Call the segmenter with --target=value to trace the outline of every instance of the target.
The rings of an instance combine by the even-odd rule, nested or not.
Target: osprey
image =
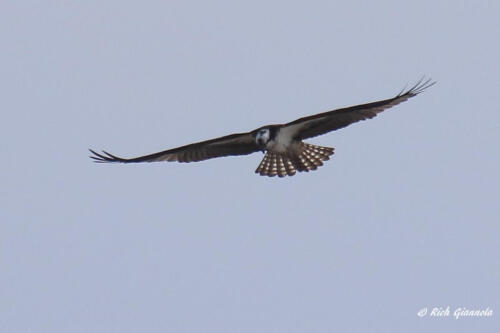
[[[148,155],[129,159],[118,157],[105,151],[101,154],[91,150],[93,156],[89,156],[96,162],[129,163],[166,161],[189,162],[196,162],[213,158],[234,155],[245,155],[256,152],[261,151],[266,153],[263,159],[255,172],[263,176],[292,176],[298,171],[300,172],[314,170],[323,165],[323,161],[327,161],[334,152],[334,148],[317,146],[303,142],[303,140],[327,133],[342,128],[359,121],[373,118],[379,113],[419,94],[434,84],[431,79],[421,80],[407,91],[403,90],[393,98],[370,103],[338,109],[298,119],[285,124],[267,125],[246,133],[233,134]]]

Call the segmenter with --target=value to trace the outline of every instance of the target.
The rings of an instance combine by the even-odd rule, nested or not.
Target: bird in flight
[[[133,163],[166,161],[189,162],[196,162],[214,158],[235,155],[245,155],[260,151],[266,153],[255,172],[263,176],[275,177],[294,176],[297,171],[304,172],[314,170],[323,165],[323,161],[327,161],[334,152],[334,148],[318,146],[303,142],[303,140],[317,136],[342,128],[359,121],[373,118],[379,113],[405,101],[419,94],[436,83],[430,79],[422,79],[412,87],[399,93],[395,97],[370,103],[337,109],[301,118],[285,124],[267,125],[246,133],[233,134],[205,141],[189,144],[184,146],[147,155],[128,159],[115,156],[105,151],[98,153],[89,149],[93,156],[89,156],[96,162],[103,163]]]

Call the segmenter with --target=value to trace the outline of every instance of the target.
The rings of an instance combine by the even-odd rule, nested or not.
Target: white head
[[[261,146],[265,146],[270,139],[270,130],[269,128],[265,128],[260,130],[259,130],[256,135],[256,143]]]

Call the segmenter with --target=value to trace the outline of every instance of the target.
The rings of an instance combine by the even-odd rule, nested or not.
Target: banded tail
[[[297,154],[282,154],[275,152],[268,151],[255,172],[263,176],[273,177],[277,175],[280,177],[289,176],[293,176],[297,171],[301,172],[303,171],[307,172],[311,170],[316,170],[318,167],[323,165],[322,161],[326,161],[330,159],[330,156],[334,154],[334,148],[318,146],[301,142]]]

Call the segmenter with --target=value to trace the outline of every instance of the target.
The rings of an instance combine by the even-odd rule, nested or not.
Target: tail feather
[[[319,167],[323,165],[323,161],[327,161],[334,152],[334,148],[317,146],[300,142],[300,146],[295,154],[281,154],[268,151],[259,165],[255,172],[263,176],[273,177],[277,175],[280,177],[295,175],[297,171],[301,172],[303,171],[307,172],[311,170],[315,170]]]
[[[285,174],[282,176],[286,176],[284,175],[286,174],[290,176],[291,176],[295,175],[296,171],[296,170],[291,160],[285,157],[282,157],[284,161],[285,170]]]
[[[272,156],[271,154],[270,162],[268,166],[268,175],[272,177],[276,176],[277,174],[277,154],[273,154]]]

